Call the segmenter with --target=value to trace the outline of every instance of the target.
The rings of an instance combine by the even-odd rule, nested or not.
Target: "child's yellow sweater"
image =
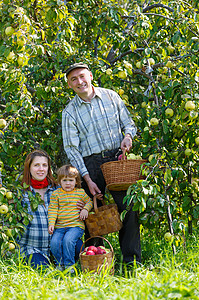
[[[77,207],[77,201],[80,200],[84,202],[85,204],[84,208],[90,211],[93,205],[93,203],[89,196],[88,196],[82,188],[75,188],[73,191],[69,192],[64,191],[62,188],[59,188],[53,192],[50,198],[50,204],[48,210],[48,219],[49,225],[54,225],[56,229],[57,228],[70,227],[79,227],[83,229],[85,229],[85,225],[83,220],[80,219],[79,215],[80,211]]]

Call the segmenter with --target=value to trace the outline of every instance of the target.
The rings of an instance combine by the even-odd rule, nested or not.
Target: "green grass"
[[[159,240],[152,234],[145,232],[142,236],[142,246],[143,266],[127,268],[121,267],[120,261],[121,257],[116,234],[109,235],[109,239],[115,251],[115,272],[114,276],[110,275],[106,272],[103,272],[98,275],[94,273],[82,273],[79,262],[76,266],[76,274],[71,274],[66,270],[62,272],[56,270],[52,267],[41,270],[34,270],[28,266],[24,265],[15,255],[10,259],[0,261],[0,299],[97,299],[137,299],[199,299],[199,243],[197,234],[187,240],[186,250],[182,245],[176,248],[176,255],[174,256],[170,245],[163,240]]]

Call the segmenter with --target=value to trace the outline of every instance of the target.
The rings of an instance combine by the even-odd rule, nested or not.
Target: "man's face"
[[[74,90],[80,97],[83,96],[90,94],[92,91],[92,87],[91,82],[93,78],[92,74],[88,69],[84,68],[78,68],[71,71],[68,76],[68,86]]]

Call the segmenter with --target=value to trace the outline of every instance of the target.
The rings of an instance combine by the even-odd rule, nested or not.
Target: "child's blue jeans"
[[[51,251],[52,253],[55,258],[55,263],[58,265],[63,265],[66,267],[72,266],[75,262],[75,249],[77,241],[81,238],[84,232],[83,228],[77,227],[65,227],[63,228],[59,228],[55,229],[51,239]]]

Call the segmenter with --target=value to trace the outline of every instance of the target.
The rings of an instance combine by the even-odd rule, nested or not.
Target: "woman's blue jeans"
[[[84,232],[83,228],[77,227],[66,227],[64,228],[56,228],[54,232],[51,239],[51,251],[54,257],[55,257],[55,261],[56,265],[63,265],[66,267],[72,266],[75,262],[75,249],[77,242],[82,236]]]

